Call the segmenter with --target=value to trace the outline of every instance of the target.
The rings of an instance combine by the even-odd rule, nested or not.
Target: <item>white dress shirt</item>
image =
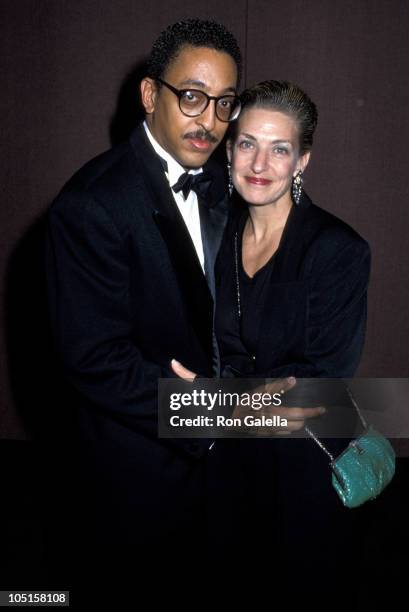
[[[185,201],[182,191],[175,193],[172,189],[172,194],[178,208],[183,218],[190,235],[203,271],[204,271],[204,255],[200,221],[198,200],[195,192],[191,190]],[[149,140],[156,153],[166,161],[168,170],[165,174],[171,187],[177,182],[179,178],[186,170],[158,143],[151,133],[145,120],[143,124]],[[189,170],[189,174],[198,174],[204,171],[201,167],[200,169]]]
[[[204,262],[204,255],[199,212],[197,194],[191,190],[185,201],[182,191],[176,193],[171,189],[173,197],[183,218],[193,243],[203,271],[205,273]],[[174,158],[170,156],[156,140],[152,135],[145,120],[143,124],[148,138],[155,151],[160,157],[166,161],[168,170],[165,174],[169,182],[170,187],[176,183],[181,175],[186,171]],[[191,174],[198,174],[204,171],[202,168],[188,171]],[[214,440],[209,446],[209,452],[214,447]],[[216,342],[213,329],[213,342]]]

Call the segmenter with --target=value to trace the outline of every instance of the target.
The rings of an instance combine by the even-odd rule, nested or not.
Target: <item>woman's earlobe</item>
[[[303,173],[308,165],[310,158],[311,153],[312,152],[308,151],[302,157],[299,170]]]

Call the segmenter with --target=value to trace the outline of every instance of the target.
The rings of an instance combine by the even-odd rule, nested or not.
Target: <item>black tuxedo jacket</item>
[[[206,203],[199,205],[206,264],[206,277],[203,273],[188,231],[175,203],[160,161],[140,124],[127,143],[108,151],[85,165],[65,186],[50,210],[47,257],[50,315],[53,333],[66,375],[78,394],[75,409],[80,419],[83,435],[91,439],[108,438],[133,446],[144,437],[161,444],[157,439],[157,394],[158,378],[172,376],[169,363],[173,357],[194,371],[212,377],[212,342],[214,275],[213,270],[227,215],[227,202],[222,168],[210,160],[205,167],[214,177]],[[208,447],[206,440],[188,441],[169,442],[189,454],[200,456]]]

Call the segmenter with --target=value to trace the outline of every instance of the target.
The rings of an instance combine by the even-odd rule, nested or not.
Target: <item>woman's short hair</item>
[[[317,124],[318,116],[317,108],[310,98],[296,85],[286,81],[269,80],[260,83],[243,91],[240,97],[242,106],[241,114],[238,119],[231,124],[230,139],[235,140],[241,115],[251,108],[259,108],[282,112],[294,119],[298,127],[300,152],[302,154],[310,150],[312,146],[314,130]]]

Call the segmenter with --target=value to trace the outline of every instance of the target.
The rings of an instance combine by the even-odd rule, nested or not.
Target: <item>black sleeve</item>
[[[367,292],[370,270],[370,246],[360,238],[349,241],[340,248],[336,242],[320,248],[314,262],[309,280],[307,324],[306,333],[306,348],[302,362],[286,364],[282,369],[278,368],[271,372],[265,372],[266,376],[281,376],[341,378],[348,378],[353,376],[359,364],[364,342],[367,316]]]
[[[359,364],[364,342],[367,313],[367,291],[370,269],[370,247],[362,240],[349,243],[331,258],[316,268],[310,283],[306,357],[314,368],[314,376],[339,377],[349,377],[353,375]]]
[[[131,340],[131,331],[129,271],[124,242],[108,213],[101,205],[86,194],[69,194],[61,195],[52,208],[49,215],[47,252],[47,269],[50,315],[52,330],[58,352],[62,359],[66,375],[77,391],[99,410],[134,418],[156,414],[157,378],[173,376],[170,371],[146,359]]]

